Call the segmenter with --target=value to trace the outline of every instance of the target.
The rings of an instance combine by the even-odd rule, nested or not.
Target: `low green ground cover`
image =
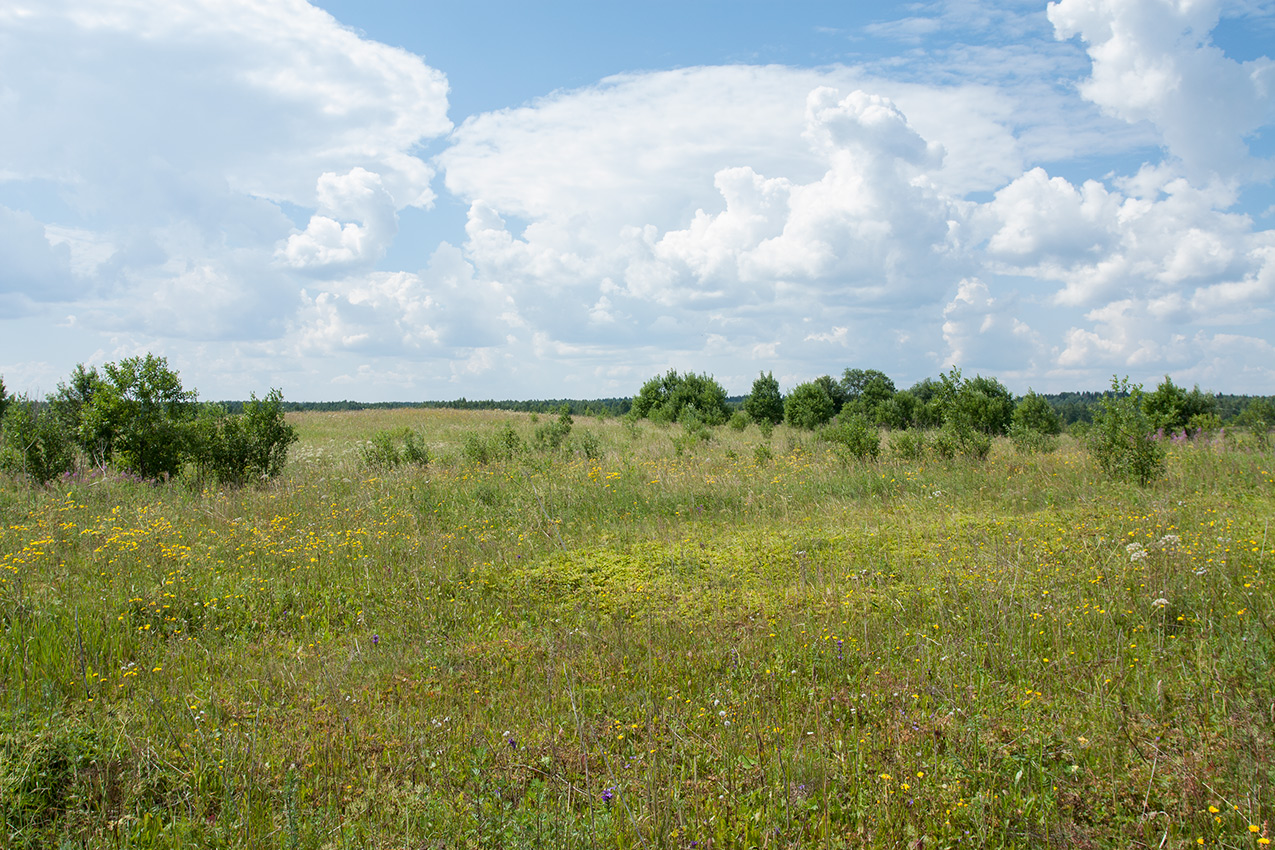
[[[89,475],[41,489],[0,481],[0,847],[362,847],[1106,847],[1265,846],[1275,801],[1275,614],[1271,592],[1275,467],[1270,451],[1219,439],[1171,445],[1166,476],[1145,488],[1111,481],[1070,437],[1053,453],[1021,455],[1000,439],[985,460],[899,459],[885,438],[877,461],[863,461],[786,427],[705,430],[578,418],[557,449],[533,438],[539,425],[523,413],[409,410],[295,415],[300,440],[282,477],[258,488],[204,490]],[[388,468],[365,463],[372,434],[405,429],[427,446],[427,462]],[[482,464],[465,451],[476,435],[513,448]]]

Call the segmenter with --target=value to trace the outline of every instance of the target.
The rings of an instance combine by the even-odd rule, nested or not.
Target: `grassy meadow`
[[[43,489],[0,480],[0,848],[345,848],[1264,847],[1275,835],[1275,529],[1275,456],[1238,438],[1173,445],[1165,477],[1145,489],[1110,481],[1070,437],[1054,453],[1022,457],[1000,440],[987,460],[846,461],[805,431],[718,428],[704,441],[678,427],[578,417],[562,450],[530,449],[537,424],[525,413],[404,410],[290,415],[301,436],[282,477],[260,488],[208,490],[90,474]],[[367,468],[359,448],[378,429],[416,428],[433,455],[428,467]],[[478,463],[466,445],[513,429],[525,447],[510,458]]]

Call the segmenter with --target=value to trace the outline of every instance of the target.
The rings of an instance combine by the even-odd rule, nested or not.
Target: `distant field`
[[[1275,456],[1240,437],[1173,444],[1166,477],[1145,489],[1111,482],[1070,437],[1054,453],[1022,457],[1000,440],[986,461],[912,461],[846,462],[805,431],[716,428],[705,441],[679,427],[577,417],[561,449],[535,448],[535,432],[555,417],[447,409],[290,414],[301,435],[283,477],[259,489],[199,492],[180,482],[162,488],[97,475],[39,491],[0,479],[0,848],[367,848],[1262,847],[1275,835],[1275,605]],[[369,468],[360,449],[375,431],[415,429],[433,456],[427,467]]]

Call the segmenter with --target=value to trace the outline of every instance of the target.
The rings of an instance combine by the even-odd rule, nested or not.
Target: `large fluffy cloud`
[[[532,105],[467,121],[454,135],[454,145],[440,157],[449,189],[471,202],[465,250],[482,278],[498,281],[516,293],[522,316],[546,338],[566,345],[651,344],[685,352],[703,368],[723,366],[742,382],[769,356],[797,360],[887,351],[921,371],[933,352],[897,340],[938,335],[941,307],[968,261],[959,245],[959,210],[951,186],[996,186],[987,179],[995,153],[978,152],[955,127],[956,165],[943,138],[929,138],[913,125],[904,106],[849,69],[806,71],[783,68],[723,67],[624,76],[582,91],[562,93]],[[981,88],[951,89],[942,111],[966,109],[969,122],[985,127],[1011,151],[1016,145],[1002,105]],[[901,98],[926,105],[940,100],[914,86],[897,86]],[[881,324],[887,309],[912,326],[904,333]],[[933,306],[927,329],[916,327],[917,307]]]
[[[53,2],[0,8],[0,126],[25,128],[0,138],[0,318],[37,317],[51,340],[96,330],[93,356],[112,357],[172,342],[199,368],[297,377],[317,395],[457,385],[457,395],[623,395],[663,368],[709,370],[742,392],[762,368],[791,383],[850,365],[883,368],[904,383],[953,364],[1043,390],[1101,386],[1114,370],[1145,379],[1170,369],[1222,389],[1275,389],[1269,358],[1275,289],[1275,239],[1260,211],[1239,204],[1266,167],[1246,146],[1272,122],[1270,60],[1233,61],[1208,40],[1224,8],[1215,0],[1067,0],[1002,16],[947,3],[940,28],[918,16],[880,36],[947,32],[942,46],[856,67],[720,66],[625,74],[449,124],[446,78],[415,55],[362,38],[303,1]],[[434,216],[460,211],[455,221],[443,242]],[[422,159],[423,143],[446,138],[434,159]],[[449,197],[432,212],[439,171]],[[985,43],[961,44],[950,26]]]
[[[191,201],[169,184],[176,173],[193,173],[223,183],[231,191],[310,205],[315,199],[315,178],[325,171],[345,172],[355,162],[379,174],[400,206],[431,201],[430,168],[410,152],[415,143],[448,131],[446,78],[411,53],[362,39],[304,0],[259,3],[248,0],[175,0],[163,4],[53,0],[0,9],[0,64],[7,87],[0,109],[5,125],[24,130],[0,136],[0,157],[10,178],[40,178],[65,184],[77,208],[143,212],[158,202],[181,208]]]
[[[1082,94],[1112,113],[1131,122],[1147,120],[1161,130],[1166,148],[1183,161],[1192,176],[1201,180],[1215,174],[1228,179],[1255,172],[1247,152],[1246,137],[1275,118],[1275,64],[1268,56],[1242,63],[1229,58],[1208,38],[1219,20],[1222,4],[1217,0],[1063,0],[1049,5],[1048,14],[1061,38],[1078,36],[1086,42],[1093,64],[1091,77],[1081,85]],[[1267,165],[1256,169],[1270,176]]]
[[[23,236],[24,249],[0,240],[0,265],[28,270],[6,281],[32,301],[75,301],[82,328],[174,338],[246,338],[277,336],[298,302],[289,269],[335,273],[372,265],[396,234],[395,210],[433,203],[432,167],[415,154],[416,145],[448,131],[446,78],[415,55],[361,38],[303,0],[276,2],[182,0],[160,3],[55,1],[0,7],[0,125],[22,131],[0,133],[0,200],[38,195],[59,200],[18,215],[27,230],[43,228],[47,250]],[[296,233],[290,216],[308,208],[317,211],[305,230]]]

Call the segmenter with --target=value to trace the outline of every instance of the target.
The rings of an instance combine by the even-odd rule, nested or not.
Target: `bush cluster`
[[[389,470],[405,464],[424,468],[430,463],[431,455],[420,433],[407,428],[376,431],[369,441],[360,447],[360,455],[364,466],[377,470]]]
[[[1018,400],[996,378],[979,375],[966,379],[957,367],[934,378],[926,378],[907,390],[898,390],[888,376],[878,370],[846,369],[839,380],[827,375],[797,385],[785,396],[772,372],[761,373],[733,416],[720,411],[717,401],[725,399],[725,390],[709,377],[672,372],[648,381],[633,402],[633,415],[666,422],[679,421],[686,426],[686,434],[673,438],[680,454],[698,439],[709,439],[708,427],[727,421],[738,431],[756,423],[767,439],[776,423],[784,422],[793,429],[814,431],[845,459],[870,460],[880,455],[880,427],[893,429],[889,451],[898,458],[917,460],[927,457],[984,459],[990,453],[994,438],[1006,435],[1017,452],[1026,455],[1054,451],[1064,425],[1055,405],[1032,390]],[[1144,394],[1126,380],[1115,380],[1111,391],[1098,400],[1092,425],[1068,408],[1074,431],[1108,475],[1146,485],[1163,473],[1165,448],[1158,442],[1166,437],[1217,432],[1222,424],[1216,397],[1201,392],[1198,386],[1188,393],[1166,377],[1154,393]],[[1250,426],[1259,445],[1268,445],[1275,422],[1275,401],[1258,398],[1249,400],[1235,424]]]
[[[101,372],[79,364],[69,380],[43,402],[22,397],[4,406],[0,432],[0,468],[42,484],[73,470],[77,463],[114,468],[148,480],[169,479],[189,468],[197,475],[232,485],[275,478],[281,471],[297,434],[284,420],[281,391],[272,390],[260,401],[253,395],[241,414],[231,415],[220,405],[197,403],[197,392],[184,389],[177,373],[169,368],[166,359],[149,354],[105,364]]]
[[[679,422],[688,409],[710,426],[724,424],[733,412],[728,404],[726,390],[715,380],[706,374],[680,374],[673,369],[664,375],[652,378],[640,390],[633,400],[631,414],[636,418],[646,418],[659,423]]]

